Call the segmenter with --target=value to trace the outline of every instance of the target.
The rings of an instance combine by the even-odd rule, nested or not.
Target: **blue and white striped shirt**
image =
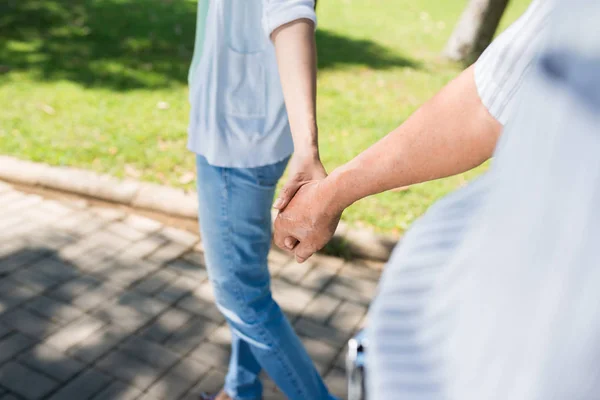
[[[490,111],[506,127],[489,173],[438,202],[414,225],[394,253],[381,280],[379,294],[370,311],[369,350],[367,354],[369,399],[488,400],[600,400],[600,263],[597,248],[600,241],[600,189],[600,27],[600,3],[593,0],[576,0],[557,2],[535,0],[523,17],[498,38],[476,63],[476,78],[479,94]]]

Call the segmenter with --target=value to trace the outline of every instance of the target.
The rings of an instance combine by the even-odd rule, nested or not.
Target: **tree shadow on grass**
[[[40,81],[67,80],[91,87],[101,87],[113,90],[128,90],[140,88],[158,88],[185,83],[194,45],[196,14],[196,2],[188,0],[5,0],[0,3],[0,74],[11,71],[27,71]],[[319,52],[319,65],[321,69],[334,68],[344,65],[364,65],[377,70],[398,66],[419,67],[414,61],[397,55],[373,41],[352,39],[324,30],[318,30],[317,37]]]

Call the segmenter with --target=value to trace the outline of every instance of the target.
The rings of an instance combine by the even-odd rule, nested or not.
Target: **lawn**
[[[52,164],[81,167],[116,176],[147,180],[194,190],[194,157],[185,149],[188,108],[186,78],[193,47],[196,3],[191,0],[4,0],[0,6],[0,153]],[[319,81],[318,104],[321,154],[328,171],[347,161],[401,123],[420,105],[460,71],[461,66],[442,60],[440,53],[467,0],[320,0],[318,11]],[[399,234],[436,199],[463,184],[483,170],[485,166],[465,174],[371,197],[355,204],[344,213],[344,220],[356,226],[366,226],[384,233]],[[525,9],[530,0],[513,0],[501,24],[502,30]]]

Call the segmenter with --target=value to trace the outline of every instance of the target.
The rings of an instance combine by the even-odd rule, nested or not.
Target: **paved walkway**
[[[217,390],[222,384],[227,362],[229,334],[223,319],[215,307],[205,269],[201,243],[197,235],[164,225],[157,221],[111,208],[90,207],[86,202],[56,201],[20,192],[0,182],[0,400],[21,399],[83,400],[88,399],[196,399],[200,392]],[[291,319],[331,390],[345,398],[343,359],[345,342],[362,324],[379,275],[375,270],[356,262],[351,264],[336,258],[318,256],[301,266],[282,253],[272,252],[270,256],[274,296]],[[269,380],[265,378],[265,399],[284,399]]]

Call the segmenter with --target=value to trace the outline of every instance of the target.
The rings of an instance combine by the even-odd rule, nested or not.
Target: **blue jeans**
[[[204,157],[197,156],[199,211],[200,226],[209,275],[214,291],[217,305],[229,324],[232,334],[232,352],[224,389],[231,398],[238,400],[259,400],[263,390],[258,376],[262,367],[290,400],[316,400],[335,399],[328,392],[312,361],[279,306],[272,298],[267,258],[271,243],[271,207],[277,182],[283,173],[288,159],[275,164],[256,168],[223,168],[209,165]]]

